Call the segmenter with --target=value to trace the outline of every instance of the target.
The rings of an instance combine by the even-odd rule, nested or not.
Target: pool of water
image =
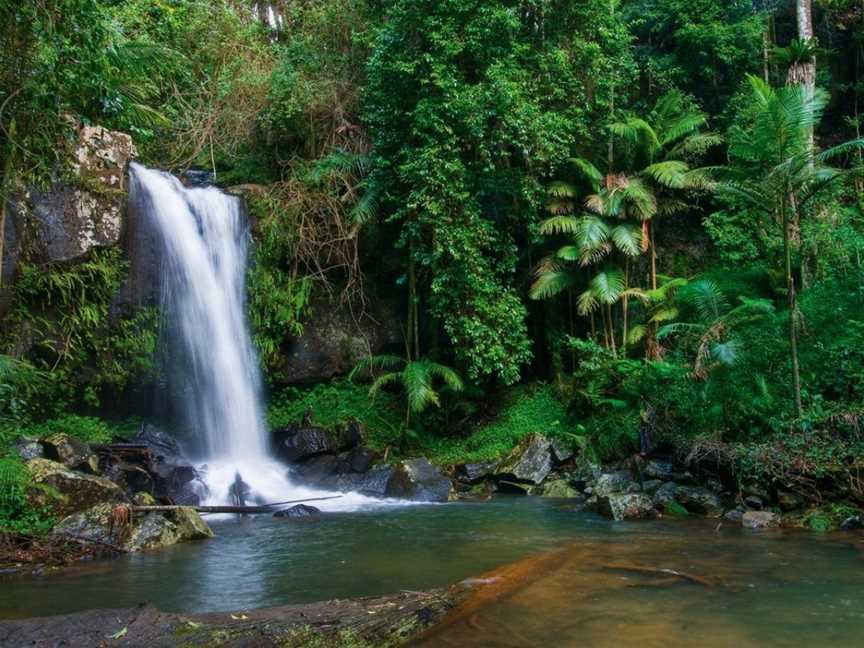
[[[332,514],[315,521],[289,521],[260,516],[248,520],[213,520],[215,539],[107,562],[90,563],[59,574],[34,578],[13,577],[0,583],[0,618],[21,618],[151,602],[163,610],[189,612],[252,609],[286,604],[441,587],[506,565],[515,572],[499,582],[507,585],[470,603],[470,613],[454,617],[423,644],[444,646],[621,645],[623,634],[644,645],[708,645],[864,645],[864,544],[859,536],[782,532],[750,532],[714,521],[672,521],[616,523],[575,510],[565,502],[535,498],[503,498],[491,502],[406,507]]]

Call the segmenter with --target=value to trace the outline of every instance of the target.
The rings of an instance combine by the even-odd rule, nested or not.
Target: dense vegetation
[[[742,477],[853,469],[864,448],[864,299],[861,113],[864,7],[856,0],[577,0],[308,0],[303,2],[236,0],[4,0],[0,12],[0,61],[0,122],[3,196],[57,174],[72,123],[82,120],[131,133],[144,162],[178,171],[194,166],[214,171],[219,185],[259,184],[249,203],[256,218],[254,262],[250,277],[250,318],[272,393],[274,425],[300,419],[308,408],[325,425],[360,417],[373,433],[372,445],[428,455],[445,462],[500,456],[523,435],[538,429],[587,444],[602,460],[662,445],[730,460]],[[107,250],[72,268],[21,265],[2,335],[6,354],[0,365],[0,437],[8,441],[25,428],[65,414],[105,414],[106,396],[122,394],[137,382],[154,379],[157,313],[149,310],[118,322],[108,316],[111,297],[127,269],[117,251]],[[377,395],[368,396],[361,375],[305,390],[289,388],[283,355],[288,341],[302,331],[317,298],[325,296],[361,314],[369,298],[385,297],[404,331],[404,347],[364,363]],[[2,463],[0,480],[14,482],[16,468]],[[31,345],[16,343],[26,323]]]

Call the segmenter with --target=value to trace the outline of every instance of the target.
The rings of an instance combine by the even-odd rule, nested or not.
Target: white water
[[[334,494],[293,485],[287,475],[287,467],[270,456],[261,400],[261,380],[259,367],[245,317],[246,294],[245,285],[248,235],[239,200],[212,188],[187,189],[172,175],[133,164],[131,168],[131,198],[159,233],[163,247],[163,310],[172,333],[170,354],[183,359],[185,391],[171,395],[179,400],[189,428],[195,430],[205,479],[210,492],[208,503],[216,504],[229,502],[229,489],[238,472],[251,488],[251,499],[269,503]],[[378,501],[356,494],[347,494],[335,500],[320,502],[319,508],[326,510],[353,510]]]

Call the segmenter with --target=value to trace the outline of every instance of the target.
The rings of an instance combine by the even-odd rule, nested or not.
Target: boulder
[[[570,484],[567,479],[558,479],[545,482],[540,488],[540,495],[544,497],[553,498],[574,498],[580,496],[579,492],[574,488]]]
[[[678,487],[678,485],[673,482],[666,482],[657,489],[652,498],[655,506],[660,509],[664,508],[667,502],[674,501]]]
[[[275,432],[277,443],[277,455],[287,462],[295,462],[319,455],[338,451],[338,445],[328,431],[322,428],[289,426]]]
[[[78,512],[64,518],[52,529],[52,536],[72,536],[78,539],[110,545],[116,545],[118,539],[122,542],[122,538],[116,538],[118,534],[111,526],[111,515],[114,504],[99,504],[84,511]]]
[[[764,504],[763,499],[755,495],[749,495],[744,498],[744,503],[747,508],[754,510],[761,510],[764,508]]]
[[[613,494],[603,497],[598,497],[597,505],[600,513],[617,521],[636,519],[649,519],[658,516],[650,497],[641,493],[632,493],[630,494]]]
[[[541,434],[531,434],[522,440],[509,456],[498,465],[495,472],[497,478],[509,481],[525,482],[537,485],[542,483],[551,470],[551,442]]]
[[[531,484],[506,480],[499,480],[495,482],[495,489],[498,493],[513,495],[532,495],[537,487]]]
[[[720,498],[716,494],[705,488],[690,486],[680,486],[679,484],[675,492],[675,500],[690,512],[714,518],[721,517],[724,511]]]
[[[771,501],[771,495],[767,489],[757,482],[745,482],[742,487],[742,491],[745,496],[756,496],[766,503]]]
[[[368,447],[360,446],[356,446],[347,452],[340,464],[340,471],[344,473],[365,473],[371,469],[379,457],[378,453]]]
[[[557,438],[553,438],[551,441],[551,449],[553,461],[557,464],[563,464],[571,459],[575,456],[576,452],[571,445]]]
[[[642,492],[652,496],[662,487],[664,482],[660,480],[653,479],[651,480],[644,480],[641,484],[635,483],[634,484],[639,490],[635,492]]]
[[[606,497],[615,493],[622,493],[626,492],[633,482],[628,472],[620,471],[618,472],[601,474],[597,479],[592,488],[593,494],[600,498]]]
[[[62,464],[45,459],[33,459],[26,464],[34,485],[48,487],[60,495],[59,499],[53,497],[43,489],[31,489],[30,497],[36,505],[50,505],[59,516],[66,516],[87,510],[98,504],[107,503],[115,504],[126,500],[125,495],[120,486],[107,479],[74,471]]]
[[[179,445],[174,437],[157,427],[150,424],[144,424],[136,436],[129,440],[129,443],[147,446],[154,460],[159,463],[176,463],[181,459],[182,455]]]
[[[40,442],[44,449],[44,458],[61,463],[69,468],[88,472],[92,474],[99,474],[99,464],[97,455],[90,449],[89,445],[80,440],[65,433],[55,433],[41,439]]]
[[[39,458],[45,458],[45,453],[44,448],[38,440],[24,437],[20,437],[14,444],[14,450],[22,460],[27,461]]]
[[[274,517],[278,518],[299,519],[308,519],[318,517],[321,512],[318,508],[302,504],[298,504],[287,509],[281,510],[274,513]]]
[[[386,496],[425,502],[447,502],[454,498],[453,485],[450,479],[434,466],[426,458],[418,458],[397,464],[387,485]]]
[[[488,501],[492,497],[494,490],[494,485],[490,482],[486,481],[482,481],[476,484],[466,486],[466,490],[457,492],[457,497],[459,500],[478,501]]]
[[[804,498],[796,493],[782,490],[777,490],[777,501],[782,511],[787,512],[800,508],[804,505]]]
[[[858,530],[864,528],[864,515],[858,514],[860,515],[851,516],[847,518],[842,522],[840,526],[841,530],[847,531],[851,531]]]
[[[140,522],[136,524],[126,544],[126,549],[133,552],[163,548],[180,542],[212,538],[214,533],[194,509],[189,506],[167,512],[150,512]]]
[[[745,511],[740,508],[736,508],[728,511],[723,515],[724,519],[734,522],[741,523],[742,518]]]
[[[297,482],[312,485],[317,485],[330,476],[343,473],[339,470],[340,460],[336,455],[324,454],[309,459],[293,467],[291,474],[291,478]]]
[[[648,461],[643,470],[644,475],[652,479],[657,479],[663,481],[668,481],[673,480],[676,474],[674,470],[674,464],[670,461],[665,461],[654,459]]]
[[[780,526],[781,519],[778,514],[768,511],[746,511],[741,518],[741,523],[744,528],[759,529],[775,528]]]
[[[371,470],[365,473],[350,473],[333,475],[322,480],[319,484],[322,489],[343,492],[350,492],[355,491],[368,496],[382,498],[386,496],[388,484],[394,472],[393,467],[383,466]]]
[[[480,482],[491,475],[495,467],[495,462],[474,462],[459,465],[456,470],[456,479],[464,483],[473,484]]]

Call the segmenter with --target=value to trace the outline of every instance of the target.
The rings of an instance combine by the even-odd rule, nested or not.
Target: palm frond
[[[688,165],[684,162],[679,160],[669,160],[649,165],[644,172],[658,183],[668,188],[679,189],[685,187],[686,174],[690,170]]]
[[[548,218],[542,221],[539,225],[539,230],[543,235],[565,234],[574,234],[579,230],[581,218],[574,216],[559,216],[561,215]]]

